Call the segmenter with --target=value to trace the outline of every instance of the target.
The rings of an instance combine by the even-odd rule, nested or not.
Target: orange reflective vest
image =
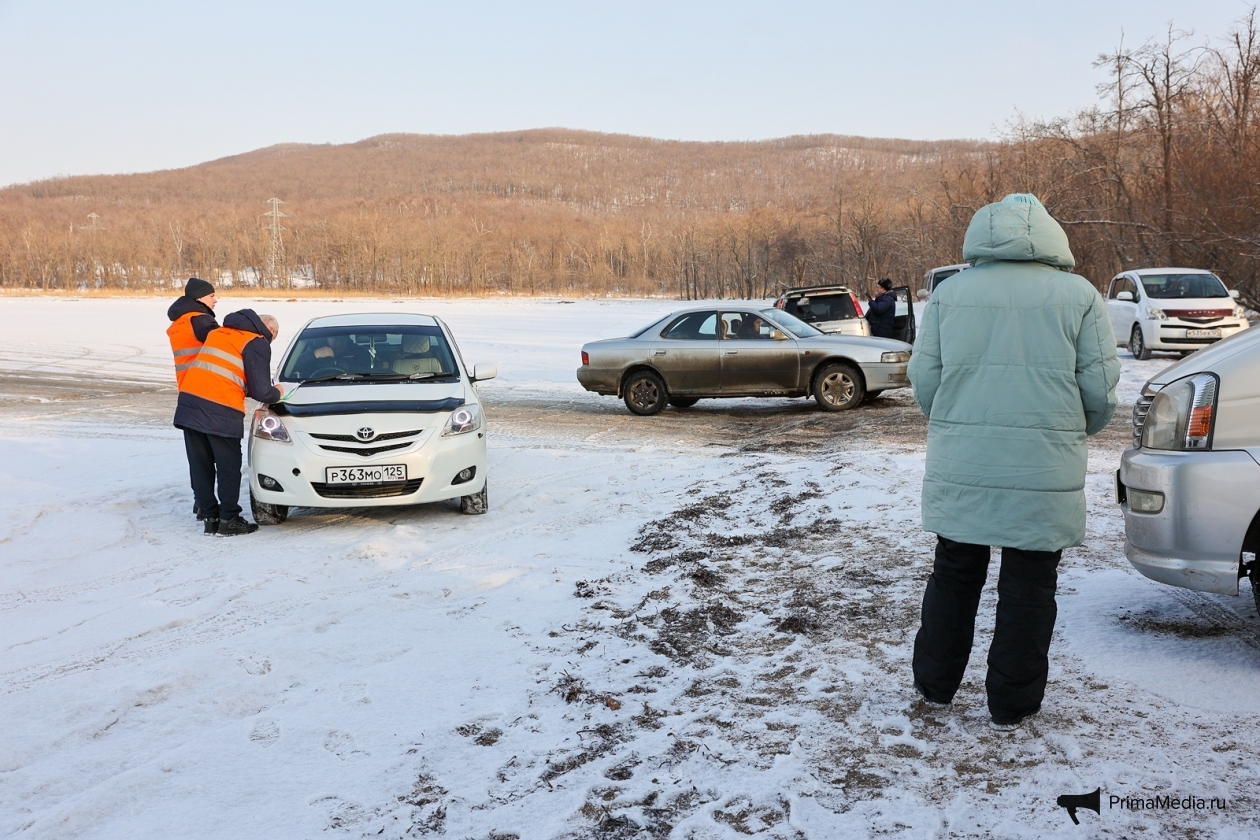
[[[177,383],[181,389],[186,371],[190,368],[202,346],[202,342],[196,338],[191,322],[196,317],[206,313],[193,311],[182,315],[171,324],[167,331],[173,353]]]
[[[220,327],[210,333],[205,343],[185,371],[180,387],[180,391],[229,407],[243,414],[245,409],[245,377],[243,355],[244,347],[251,341],[260,337],[257,333],[233,328]]]

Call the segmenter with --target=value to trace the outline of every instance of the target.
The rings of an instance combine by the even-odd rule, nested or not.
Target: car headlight
[[[451,415],[443,431],[441,436],[449,436],[465,434],[479,429],[482,424],[481,408],[476,404],[469,404],[456,409]]]
[[[1142,432],[1141,443],[1144,448],[1175,451],[1210,449],[1215,405],[1219,383],[1217,377],[1210,373],[1200,373],[1173,382],[1156,394],[1147,413]]]
[[[257,438],[290,444],[291,438],[281,418],[267,407],[261,407],[255,410],[252,423],[252,435]]]
[[[904,363],[909,361],[911,356],[910,352],[900,351],[894,352],[886,352],[881,354],[881,363]]]
[[[1148,318],[1155,320],[1167,320],[1167,315],[1164,310],[1154,307],[1148,306],[1146,309],[1146,314]]]

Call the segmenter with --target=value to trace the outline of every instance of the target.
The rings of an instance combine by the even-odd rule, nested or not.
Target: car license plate
[[[406,465],[378,465],[374,466],[338,467],[326,467],[326,484],[372,484],[399,481],[405,481],[407,477]]]
[[[1186,338],[1221,338],[1221,331],[1218,327],[1217,329],[1188,329],[1186,332]]]

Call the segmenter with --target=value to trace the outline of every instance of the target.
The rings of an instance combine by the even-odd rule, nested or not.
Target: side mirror
[[[773,329],[770,334],[770,337],[775,340],[786,340],[787,338],[786,334],[781,331],[777,329]]]
[[[929,290],[925,289],[919,289],[916,294],[917,299],[921,301],[925,301],[929,299],[930,294]]]
[[[1121,291],[1116,295],[1116,300],[1121,301],[1133,302],[1135,300],[1133,292],[1127,290]]]
[[[474,365],[472,381],[476,382],[494,379],[497,375],[497,367],[492,364],[480,363]]]
[[[1233,299],[1238,300],[1240,297],[1240,292],[1235,289],[1233,290],[1229,290],[1229,296]]]

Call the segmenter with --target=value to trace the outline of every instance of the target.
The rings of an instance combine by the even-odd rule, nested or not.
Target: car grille
[[[364,457],[368,457],[382,453],[407,448],[416,442],[411,440],[389,445],[377,445],[383,442],[414,437],[422,433],[422,429],[380,434],[369,441],[363,441],[351,435],[343,435],[310,433],[311,438],[321,441],[356,444],[350,447],[318,444],[321,449],[331,452],[354,454]]]
[[[412,445],[413,441],[408,441],[401,443],[382,446],[360,448],[320,445],[320,448],[327,451],[352,454],[367,457],[381,453],[395,450],[404,449]]]
[[[402,482],[392,482],[376,484],[345,485],[311,482],[312,487],[321,497],[330,498],[380,498],[404,496],[414,494],[420,489],[423,479],[415,479]]]
[[[1134,428],[1134,447],[1140,447],[1142,432],[1145,420],[1153,399],[1153,395],[1141,395],[1133,407],[1132,421]]]
[[[381,434],[376,436],[370,441],[363,441],[352,435],[338,435],[310,433],[311,437],[316,439],[339,442],[345,442],[362,444],[373,443],[410,437],[420,434],[421,429]]]

